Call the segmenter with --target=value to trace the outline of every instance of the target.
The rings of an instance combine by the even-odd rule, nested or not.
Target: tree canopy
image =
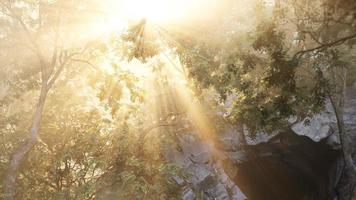
[[[348,172],[356,179],[356,167],[352,160],[352,142],[344,130],[343,109],[346,88],[354,84],[356,80],[356,4],[351,0],[288,0],[284,1],[242,0],[237,1],[225,0],[220,3],[225,5],[214,16],[215,21],[198,17],[175,24],[159,24],[146,19],[130,22],[122,28],[112,26],[122,23],[111,19],[104,8],[110,7],[112,2],[59,0],[55,1],[3,0],[0,4],[0,154],[0,181],[0,199],[176,199],[180,197],[180,189],[186,186],[176,182],[172,177],[185,176],[178,166],[167,161],[164,155],[165,148],[177,147],[177,135],[195,129],[203,132],[204,137],[212,137],[225,123],[245,125],[253,136],[261,131],[271,134],[291,127],[294,123],[303,122],[308,126],[308,119],[323,110],[328,102],[332,103],[338,122],[338,128]],[[211,124],[207,123],[212,118],[217,123]]]

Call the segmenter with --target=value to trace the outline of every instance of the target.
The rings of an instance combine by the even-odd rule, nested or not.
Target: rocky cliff
[[[345,186],[348,177],[342,174],[343,164],[335,118],[331,106],[327,104],[326,110],[310,119],[308,127],[304,122],[294,123],[290,130],[270,135],[260,133],[254,138],[248,137],[245,131],[234,126],[228,126],[224,132],[219,134],[217,140],[200,140],[195,133],[187,133],[179,139],[180,150],[172,149],[167,152],[167,158],[182,167],[187,174],[186,178],[175,177],[176,181],[181,184],[188,185],[182,194],[182,199],[186,200],[201,199],[232,200],[242,200],[246,199],[259,200],[296,200],[303,199],[318,200],[337,199],[338,195],[346,192]],[[347,92],[345,111],[345,121],[349,135],[356,139],[356,88],[350,88]]]

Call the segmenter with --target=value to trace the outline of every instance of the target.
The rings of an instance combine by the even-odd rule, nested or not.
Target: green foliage
[[[186,34],[177,33],[170,29],[164,30],[169,39],[162,37],[161,30],[155,30],[149,22],[142,21],[120,35],[91,36],[91,30],[83,24],[96,23],[94,13],[85,6],[85,1],[40,1],[43,5],[40,15],[33,14],[40,9],[39,1],[23,1],[19,4],[9,1],[1,3],[1,11],[5,12],[12,7],[14,12],[0,15],[0,136],[0,190],[9,165],[10,154],[26,139],[43,77],[48,73],[59,68],[59,63],[53,61],[71,55],[60,77],[49,93],[42,119],[39,141],[29,153],[21,167],[17,181],[16,199],[162,199],[177,199],[181,188],[170,178],[181,173],[179,168],[165,161],[162,154],[163,143],[173,144],[178,131],[185,132],[186,127],[160,129],[154,137],[155,141],[147,141],[147,136],[151,126],[158,126],[163,115],[183,110],[168,82],[170,77],[163,75],[163,63],[158,63],[153,70],[162,76],[155,82],[162,90],[172,92],[169,99],[156,99],[145,95],[144,87],[136,75],[120,66],[122,62],[136,59],[145,63],[169,49],[176,54],[189,78],[197,88],[200,96],[213,93],[213,101],[208,107],[214,112],[218,104],[223,105],[226,119],[219,118],[216,128],[227,120],[246,124],[253,134],[263,129],[268,132],[289,126],[289,117],[296,117],[301,120],[322,110],[327,98],[340,94],[343,83],[354,84],[356,75],[355,60],[355,6],[352,0],[324,1],[275,1],[274,5],[269,6],[258,0],[252,1],[238,12],[227,12],[216,25],[207,27],[196,26],[197,32]],[[145,107],[152,107],[152,101],[160,106],[155,113]],[[346,69],[348,73],[347,79],[341,75]],[[102,63],[110,63],[109,70],[105,68]],[[40,68],[52,64],[54,69]],[[159,120],[151,123],[153,114]],[[178,122],[174,115],[170,122]],[[19,18],[13,18],[10,14],[16,14]],[[59,48],[63,54],[55,54]],[[60,35],[53,34],[60,29]],[[215,102],[215,92],[219,102]],[[78,16],[87,20],[82,22]]]
[[[177,194],[172,191],[180,191],[175,184],[168,179],[176,174],[178,169],[165,162],[161,156],[155,157],[139,155],[140,147],[140,120],[134,115],[138,112],[121,112],[118,108],[114,116],[111,109],[105,109],[107,101],[101,101],[95,106],[95,94],[86,93],[78,94],[74,88],[65,86],[56,89],[49,99],[47,109],[43,117],[43,122],[41,128],[41,142],[31,152],[22,167],[18,182],[17,199],[119,199],[135,197],[139,199],[167,199],[172,198]],[[24,138],[28,122],[24,126],[20,116],[13,116],[16,121],[10,121],[8,117],[2,128],[2,141],[1,151],[6,153],[2,155],[1,164],[2,172],[6,172],[9,153],[20,143],[14,138]],[[150,149],[145,154],[159,154],[159,149]],[[103,88],[101,86],[97,88],[100,100]],[[110,81],[113,77],[109,76],[106,81]],[[118,97],[113,93],[110,98]],[[119,101],[112,105],[120,105]],[[121,107],[129,106],[121,103]],[[84,86],[83,90],[91,89]],[[74,87],[79,88],[78,82]]]
[[[49,98],[41,127],[41,141],[30,153],[21,168],[16,195],[16,199],[122,199],[126,198],[149,199],[174,199],[180,190],[176,184],[168,178],[178,173],[180,169],[165,162],[158,149],[145,149],[143,155],[139,154],[141,146],[140,139],[142,120],[138,105],[132,112],[127,112],[134,103],[130,104],[121,102],[122,96],[110,86],[104,87],[106,83],[114,84],[113,80],[120,79],[120,90],[135,91],[135,81],[131,74],[116,76],[103,73],[89,86],[88,82],[81,80],[72,84],[65,84],[56,88]],[[28,112],[26,116],[23,110],[6,117],[1,121],[1,151],[5,153],[1,154],[1,178],[5,175],[9,160],[9,156],[15,147],[22,142],[17,139],[26,137],[26,133],[29,126],[28,122],[32,114]],[[16,101],[9,104],[2,104],[7,107],[30,106]],[[88,81],[93,82],[92,77],[85,69],[81,74],[86,74]],[[11,99],[11,94],[6,97]]]
[[[175,49],[182,64],[186,67],[188,74],[200,91],[213,88],[220,96],[220,102],[225,103],[228,97],[233,97],[233,105],[228,110],[228,118],[247,125],[254,132],[264,129],[264,131],[271,132],[277,128],[289,126],[289,117],[296,117],[300,120],[319,112],[324,108],[326,100],[330,95],[339,94],[343,80],[339,79],[342,68],[348,68],[350,76],[347,80],[349,85],[353,83],[354,63],[353,49],[355,37],[332,43],[337,38],[355,34],[354,21],[354,5],[349,1],[339,1],[335,3],[331,1],[299,1],[276,2],[272,5],[265,4],[264,1],[251,1],[241,15],[232,13],[218,25],[214,28],[199,27],[200,34],[180,35],[172,33],[174,42],[166,42]],[[232,25],[235,21],[240,21],[240,24]],[[209,31],[209,36],[202,34]]]
[[[212,42],[207,43],[203,40],[185,39],[179,40],[186,45],[177,50],[182,63],[187,67],[190,76],[195,80],[198,86],[207,89],[212,87],[219,93],[222,102],[226,102],[228,96],[233,97],[233,107],[229,110],[228,117],[232,120],[248,125],[253,133],[262,129],[268,132],[272,132],[278,128],[289,126],[288,118],[295,116],[301,119],[319,112],[323,109],[326,101],[330,93],[334,94],[339,93],[343,81],[339,78],[335,78],[342,68],[349,67],[351,75],[354,60],[341,59],[345,57],[350,57],[354,50],[352,45],[339,45],[343,43],[335,43],[335,45],[321,45],[330,42],[336,35],[355,34],[355,30],[349,25],[345,25],[355,16],[350,16],[349,8],[345,7],[340,3],[338,8],[330,8],[331,4],[322,4],[318,1],[313,2],[295,1],[297,2],[279,3],[269,8],[262,4],[254,8],[267,17],[272,10],[272,22],[267,19],[260,19],[256,21],[252,19],[248,22],[250,27],[248,32],[239,31],[239,27],[231,27],[233,34],[225,34],[227,39],[221,42],[217,46]],[[329,10],[334,16],[338,16],[341,22],[321,21],[324,9]],[[321,37],[325,37],[323,42],[313,40],[310,31],[319,29]],[[315,51],[303,51],[299,47],[313,48],[318,47]],[[299,39],[293,38],[293,31],[300,33]],[[221,25],[216,31],[222,30],[227,31]],[[336,28],[339,24],[344,24],[340,30]],[[311,12],[303,10],[308,5]],[[295,25],[295,19],[303,19],[301,24],[298,20]],[[296,8],[295,13],[288,11]],[[335,28],[323,28],[326,26],[332,26]],[[311,29],[307,31],[302,29],[307,27]],[[254,11],[247,16],[253,16]]]
[[[106,36],[92,36],[85,38],[85,32],[91,31],[84,23],[95,23],[95,14],[88,11],[84,2],[62,1],[41,2],[41,19],[36,14],[40,6],[38,1],[24,1],[13,6],[11,1],[1,3],[1,11],[6,11],[8,5],[14,8],[28,30],[24,31],[19,22],[6,15],[1,15],[0,20],[7,25],[0,28],[1,41],[0,46],[0,152],[0,199],[3,198],[3,183],[8,170],[11,155],[27,138],[42,81],[41,75],[52,69],[41,69],[52,62],[53,56],[58,59],[54,66],[57,70],[62,58],[70,55],[73,60],[67,60],[65,67],[48,94],[40,128],[39,142],[30,151],[21,165],[16,183],[15,199],[31,200],[94,199],[177,199],[180,188],[171,178],[181,172],[179,168],[167,162],[163,157],[161,150],[161,141],[156,141],[156,148],[145,148],[141,145],[145,127],[152,124],[144,124],[145,116],[143,105],[145,96],[142,86],[138,84],[139,80],[133,73],[123,69],[119,66],[120,49],[127,43],[109,43]],[[112,64],[112,71],[105,70],[104,62],[110,60],[109,57],[119,57]],[[60,24],[58,41],[55,40],[56,24]],[[37,49],[33,49],[32,36],[36,36]],[[44,60],[39,60],[37,53],[41,53]],[[55,54],[56,49],[62,53]],[[85,19],[81,21],[78,16]]]
[[[116,42],[121,44],[118,52],[125,58],[130,61],[135,58],[143,62],[146,62],[148,58],[151,58],[155,56],[159,53],[160,47],[158,44],[159,40],[152,32],[152,30],[150,30],[150,26],[146,26],[148,22],[146,20],[142,20],[141,22],[136,25],[131,26],[127,32],[121,35],[120,40],[116,40]]]

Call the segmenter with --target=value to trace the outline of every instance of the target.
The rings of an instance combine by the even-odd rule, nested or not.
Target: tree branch
[[[98,67],[94,65],[94,64],[89,61],[81,59],[77,59],[71,58],[70,60],[74,62],[80,62],[88,65],[95,69],[98,69]]]
[[[352,34],[352,35],[345,37],[342,38],[332,42],[324,44],[321,45],[313,48],[301,51],[298,52],[294,54],[293,58],[292,56],[292,61],[295,61],[300,58],[305,54],[309,52],[316,51],[314,50],[319,50],[327,48],[334,46],[340,45],[347,41],[351,39],[356,38],[356,34]]]

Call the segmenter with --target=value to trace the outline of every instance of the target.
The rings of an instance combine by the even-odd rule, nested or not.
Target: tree
[[[336,2],[326,1],[292,1],[284,2],[276,1],[273,8],[272,21],[261,20],[251,34],[250,49],[241,49],[244,44],[236,44],[227,49],[232,49],[217,64],[214,59],[219,52],[208,52],[210,62],[203,67],[210,68],[209,74],[217,74],[207,81],[203,73],[194,70],[205,61],[198,61],[196,57],[183,51],[183,61],[191,71],[192,76],[205,86],[212,86],[217,89],[223,101],[226,94],[236,94],[235,105],[231,113],[232,117],[248,126],[254,132],[261,128],[270,132],[282,126],[287,127],[289,123],[288,119],[293,116],[298,116],[299,120],[304,121],[305,117],[315,114],[324,108],[326,100],[330,100],[334,109],[345,163],[345,172],[349,178],[348,189],[345,194],[340,194],[340,199],[351,199],[355,185],[356,176],[355,165],[352,159],[352,143],[350,136],[346,133],[343,113],[345,92],[351,77],[347,78],[347,69],[354,69],[354,43],[356,36],[356,30],[354,26],[355,16],[355,5],[350,1],[340,1]],[[201,46],[198,51],[206,52],[206,46]],[[268,7],[263,9],[268,13]],[[238,47],[242,50],[234,51]]]
[[[299,37],[298,44],[302,49],[297,49],[295,54],[293,55],[292,60],[297,62],[300,67],[307,64],[311,67],[319,77],[315,82],[324,93],[324,97],[330,101],[336,117],[338,131],[342,148],[345,165],[344,172],[348,178],[347,191],[340,195],[340,199],[351,199],[356,185],[356,166],[352,158],[353,150],[353,143],[349,135],[346,131],[344,119],[344,110],[346,90],[355,79],[352,75],[352,71],[355,67],[354,63],[355,59],[353,55],[355,51],[354,45],[356,40],[355,17],[356,7],[352,1],[318,1],[314,2],[296,1],[289,2],[289,7],[285,4],[280,3],[280,7],[290,8],[294,13],[295,20],[290,20],[295,27]]]
[[[115,48],[106,43],[108,33],[93,33],[92,28],[97,32],[96,22],[101,20],[101,13],[93,10],[90,2],[59,0],[61,1],[1,1],[1,27],[0,34],[2,38],[0,53],[1,57],[1,87],[6,89],[0,100],[4,118],[1,119],[1,151],[5,152],[1,159],[1,177],[4,177],[3,186],[5,199],[88,199],[131,198],[135,195],[147,198],[157,197],[162,199],[175,198],[177,187],[169,178],[177,173],[177,167],[165,162],[157,149],[144,150],[143,155],[138,155],[137,144],[142,143],[138,136],[143,129],[141,112],[142,92],[136,84],[137,78],[131,73],[122,70],[113,63],[114,74],[104,73],[100,63],[109,60],[106,54],[116,52]],[[130,95],[130,101],[122,103],[123,95],[128,90]],[[33,116],[30,115],[33,103],[37,104]],[[29,134],[26,134],[29,121],[32,121]],[[154,156],[148,160],[146,153]],[[39,93],[38,99],[33,97]]]
[[[218,24],[211,24],[207,27],[195,25],[196,32],[191,34],[176,34],[168,28],[162,28],[162,37],[167,41],[168,45],[175,49],[181,62],[185,67],[190,77],[201,90],[213,88],[220,96],[220,100],[223,104],[228,96],[234,96],[233,105],[227,112],[227,118],[234,123],[246,124],[252,134],[261,131],[271,133],[280,129],[291,128],[291,118],[297,117],[297,122],[304,121],[308,126],[308,118],[324,110],[326,101],[330,100],[334,109],[344,158],[346,166],[344,173],[349,177],[348,190],[345,194],[340,194],[340,199],[350,199],[354,189],[356,180],[355,164],[352,159],[352,142],[345,129],[343,112],[345,91],[348,84],[355,80],[347,71],[354,72],[356,31],[355,26],[355,4],[350,0],[330,1],[326,0],[316,1],[294,0],[292,1],[249,1],[249,5],[236,2],[237,7],[243,5],[243,10],[239,9],[226,11],[226,18]]]
[[[32,29],[37,28],[37,34],[43,25],[47,25],[48,21],[43,21],[43,4],[34,5],[26,4],[23,7],[17,6],[12,2],[7,2],[3,1],[1,4],[1,11],[8,19],[7,24],[9,29],[21,28],[20,37],[24,34],[24,43],[32,49],[38,60],[39,69],[41,76],[40,94],[32,121],[29,137],[16,149],[12,155],[8,172],[5,182],[5,195],[6,199],[13,199],[14,195],[16,178],[20,166],[25,156],[33,147],[37,143],[39,136],[39,132],[42,115],[47,97],[49,91],[61,73],[63,69],[67,64],[70,58],[74,56],[73,54],[69,55],[65,50],[61,49],[58,43],[59,39],[59,32],[61,16],[60,10],[56,8],[56,14],[50,17],[55,17],[55,23],[50,27],[54,32],[54,44],[52,50],[52,55],[50,58],[46,57],[35,36]],[[37,19],[28,18],[28,14],[31,10],[27,7],[37,7],[38,11]],[[14,37],[13,33],[8,33],[7,37]],[[28,23],[35,24],[35,26],[29,26]],[[19,13],[26,13],[27,15],[22,15]],[[17,39],[16,37],[7,40]]]

